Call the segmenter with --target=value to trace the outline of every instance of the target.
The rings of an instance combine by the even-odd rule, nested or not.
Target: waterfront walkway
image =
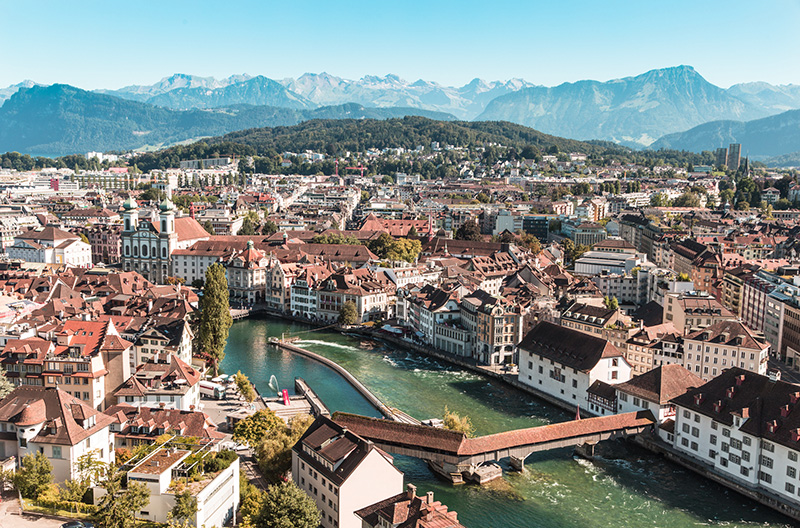
[[[455,466],[476,465],[511,457],[512,465],[520,469],[525,460],[531,453],[570,446],[593,445],[601,441],[635,435],[652,428],[655,420],[650,410],[576,420],[470,438],[461,433],[443,429],[367,417],[345,413],[335,413],[332,418],[340,425],[368,440],[372,441],[382,449],[395,454],[410,456],[432,462],[451,464]]]

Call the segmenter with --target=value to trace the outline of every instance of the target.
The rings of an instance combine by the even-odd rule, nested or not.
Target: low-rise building
[[[190,480],[187,459],[193,454],[191,450],[165,446],[157,449],[148,455],[127,472],[127,481],[141,483],[145,485],[150,493],[148,505],[136,514],[137,518],[157,523],[167,523],[169,519],[168,515],[174,507],[179,489],[187,489],[197,502],[196,514],[189,521],[189,527],[198,528],[209,526],[224,526],[232,520],[239,505],[239,457],[234,458],[229,466],[217,472],[195,473]],[[105,493],[105,488],[94,488],[96,504]]]
[[[79,236],[52,226],[48,226],[40,229],[32,229],[15,237],[13,245],[7,248],[7,253],[10,259],[19,259],[29,262],[52,264],[61,264],[74,267],[90,267],[92,263],[92,252],[90,244],[83,242]]]
[[[684,365],[687,369],[706,380],[715,377],[728,368],[735,367],[762,375],[766,374],[770,346],[762,336],[757,334],[745,325],[739,321],[722,321],[691,333],[684,336]]]
[[[401,528],[465,528],[458,522],[456,511],[448,511],[448,507],[440,502],[433,499],[433,492],[429,492],[424,496],[416,496],[416,486],[407,484],[407,491],[361,509],[355,512],[356,516],[362,520],[362,528],[383,528],[390,526]]]
[[[547,322],[541,322],[525,336],[519,346],[519,381],[531,387],[567,404],[588,408],[588,389],[598,380],[611,385],[628,381],[631,377],[631,367],[619,350],[606,340]]]
[[[79,461],[85,455],[92,454],[95,460],[107,464],[114,464],[114,436],[110,429],[112,418],[97,411],[83,401],[59,389],[28,386],[19,386],[0,402],[0,460],[12,456],[17,457],[17,464],[25,455],[43,453],[52,465],[54,481],[58,483],[82,477]]]
[[[722,478],[737,488],[742,488],[763,495],[774,508],[781,509],[781,503],[800,510],[800,484],[797,479],[800,455],[800,386],[765,376],[737,367],[731,367],[706,383],[671,400],[676,407],[674,448],[687,458],[700,463],[704,469]]]
[[[354,513],[378,502],[393,496],[403,490],[403,474],[393,464],[392,458],[369,442],[325,417],[319,416],[292,449],[292,478],[295,484],[315,502],[321,513],[320,526],[324,528],[361,528],[362,524]]]

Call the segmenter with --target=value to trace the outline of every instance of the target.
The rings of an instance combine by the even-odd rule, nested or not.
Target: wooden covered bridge
[[[428,461],[433,468],[447,477],[472,471],[483,463],[508,458],[515,469],[523,470],[525,460],[531,453],[570,446],[593,446],[600,441],[638,434],[651,427],[655,421],[650,410],[570,421],[470,438],[461,433],[423,425],[417,425],[344,413],[335,413],[332,420],[365,439],[372,441],[376,446],[390,453],[414,457]]]

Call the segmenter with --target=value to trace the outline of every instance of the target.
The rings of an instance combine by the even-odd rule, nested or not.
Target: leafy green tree
[[[389,175],[385,175],[381,180],[383,184],[390,185],[394,184],[394,179]]]
[[[203,228],[207,233],[211,235],[215,235],[215,233],[213,225],[211,221],[210,220],[206,220],[202,225]]]
[[[200,301],[200,311],[198,337],[199,350],[209,358],[214,370],[215,376],[218,372],[219,365],[224,357],[224,351],[232,321],[229,304],[229,291],[224,267],[219,263],[215,263],[207,268],[202,297]]]
[[[273,428],[267,432],[255,450],[255,458],[266,479],[272,482],[278,482],[291,468],[291,449],[314,421],[310,415],[297,415],[291,419],[288,425]]]
[[[444,428],[453,431],[459,432],[469,437],[473,436],[474,432],[474,427],[471,422],[471,419],[467,416],[461,416],[457,413],[445,407],[444,417],[443,420]]]
[[[251,236],[256,234],[256,225],[250,217],[249,215],[244,218],[241,228],[238,233],[240,235],[247,236]]]
[[[400,239],[395,241],[386,256],[386,258],[392,261],[404,261],[412,263],[416,261],[422,250],[421,242],[418,240],[413,240],[405,238]]]
[[[25,455],[22,459],[20,468],[16,473],[14,477],[14,485],[24,498],[34,499],[38,499],[41,494],[45,492],[53,481],[52,466],[50,462],[43,453],[38,452],[34,454]]]
[[[262,226],[262,234],[266,236],[272,235],[278,231],[278,225],[272,220],[267,219]]]
[[[490,202],[491,201],[490,197],[486,194],[482,192],[476,196],[476,200],[481,203],[485,204]]]
[[[686,191],[680,196],[674,200],[673,205],[676,207],[690,207],[695,208],[700,207],[700,197],[695,193],[690,191]]]
[[[270,410],[259,410],[253,415],[239,421],[234,428],[234,432],[233,437],[235,441],[255,448],[259,443],[268,433],[274,429],[285,427],[283,420]]]
[[[619,305],[618,299],[615,297],[604,296],[604,305],[608,308],[612,310],[614,310],[618,309]]]
[[[123,472],[116,470],[109,474],[102,485],[106,493],[100,498],[97,516],[98,523],[105,528],[134,528],[136,520],[136,514],[148,505],[150,500],[150,492],[144,483],[132,481],[127,481],[127,487],[122,488]]]
[[[467,220],[469,221],[464,222],[460,228],[456,231],[454,239],[459,240],[463,240],[478,241],[482,240],[482,236],[479,228],[476,222],[471,221]]]
[[[192,495],[190,490],[187,489],[175,495],[175,505],[170,512],[173,518],[174,519],[180,522],[184,522],[192,520],[197,512],[197,499]]]
[[[85,243],[88,244],[90,244],[90,242],[87,236],[83,233],[79,233],[80,240]]]
[[[339,323],[346,326],[353,325],[358,322],[358,315],[357,308],[355,302],[351,301],[346,301],[342,306],[339,313]]]
[[[531,251],[534,255],[538,255],[542,251],[542,247],[540,242],[538,238],[532,234],[523,232],[521,235],[520,240],[521,245]]]
[[[650,204],[654,207],[665,207],[669,205],[669,200],[666,194],[662,193],[656,193],[651,196]]]
[[[4,398],[14,390],[14,385],[7,379],[6,373],[4,369],[0,368],[0,399]]]
[[[318,528],[320,521],[320,513],[312,499],[292,482],[290,481],[269,486],[262,499],[258,513],[250,519],[254,528]]]
[[[720,191],[719,196],[721,204],[732,204],[734,199],[735,194],[733,190],[729,188]]]
[[[395,243],[395,240],[389,233],[383,232],[376,238],[368,242],[367,247],[371,251],[381,259],[385,259]]]
[[[257,398],[257,394],[252,384],[247,377],[247,376],[240,371],[236,371],[238,372],[234,375],[234,380],[241,394],[247,402],[252,402]]]

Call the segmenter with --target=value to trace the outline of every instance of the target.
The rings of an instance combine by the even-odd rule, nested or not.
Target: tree
[[[346,301],[342,306],[339,313],[339,323],[346,326],[353,325],[358,322],[358,315],[357,308],[355,302],[351,301]]]
[[[260,510],[251,520],[254,528],[318,528],[320,521],[320,513],[312,499],[292,482],[290,481],[269,486],[261,501]]]
[[[723,204],[732,204],[735,196],[734,192],[731,188],[727,188],[720,191],[719,195],[720,203]]]
[[[656,193],[651,196],[650,202],[651,206],[656,207],[665,207],[669,205],[669,200],[666,194],[662,193]]]
[[[0,367],[0,399],[4,398],[14,390],[14,385],[10,382],[6,376],[6,372]]]
[[[469,417],[467,416],[461,416],[457,413],[445,407],[444,417],[443,420],[445,429],[462,433],[468,437],[472,436],[474,432],[474,428]]]
[[[219,365],[224,357],[224,352],[232,319],[230,312],[228,286],[224,267],[219,263],[215,263],[207,268],[202,297],[200,301],[200,312],[198,336],[199,350],[210,359],[215,375],[218,373]]]
[[[608,308],[612,310],[614,310],[618,309],[619,305],[618,299],[615,297],[604,296],[604,305]]]
[[[278,225],[272,220],[267,219],[262,226],[262,234],[268,236],[272,235],[278,231]]]
[[[401,239],[394,241],[390,249],[386,254],[386,258],[392,261],[404,261],[412,263],[416,262],[417,259],[422,250],[421,242],[418,240],[412,240],[405,238],[401,238]]]
[[[106,528],[134,528],[136,519],[136,514],[149,504],[150,498],[150,492],[144,483],[128,481],[126,489],[122,487],[123,472],[114,470],[101,485],[107,493],[99,500],[97,517],[100,525]]]
[[[291,449],[314,421],[310,415],[297,415],[291,419],[288,425],[282,425],[268,431],[255,449],[255,457],[262,472],[267,480],[274,482],[279,481],[291,469]]]
[[[542,248],[541,243],[537,237],[529,233],[523,233],[521,236],[520,243],[529,250],[535,255],[541,254]]]
[[[21,493],[23,497],[36,500],[50,485],[53,481],[52,466],[50,462],[42,452],[38,452],[34,454],[25,455],[22,459],[20,468],[16,473],[14,477],[14,484],[17,490]]]
[[[482,192],[476,196],[476,200],[481,203],[485,204],[490,202],[490,197],[486,194]]]
[[[365,202],[369,201],[370,197],[370,193],[367,191],[366,190],[362,190],[361,193],[361,197],[360,201],[363,202]]]
[[[700,197],[695,193],[690,191],[684,193],[680,196],[674,200],[673,205],[676,207],[690,207],[695,208],[700,207]]]
[[[393,247],[395,243],[395,239],[387,232],[383,232],[376,238],[368,242],[368,249],[380,258],[383,259],[387,258],[388,253]]]
[[[277,428],[285,427],[283,420],[272,411],[268,410],[259,410],[254,414],[238,422],[235,427],[233,437],[235,441],[249,446],[255,448],[269,432]]]
[[[388,175],[384,175],[381,181],[382,181],[383,184],[391,185],[394,184],[394,179],[390,176]]]
[[[251,219],[250,215],[246,215],[244,219],[241,227],[238,233],[240,235],[247,236],[251,236],[256,234],[256,226],[252,219]]]
[[[85,243],[88,244],[90,244],[90,242],[87,236],[83,233],[79,233],[80,240]]]
[[[175,505],[170,512],[173,519],[184,523],[194,518],[194,517],[197,512],[197,499],[192,495],[190,490],[187,489],[175,495]]]
[[[480,230],[476,222],[468,220],[469,221],[464,222],[461,227],[457,230],[454,238],[457,240],[463,240],[478,241],[482,240]]]
[[[205,231],[211,235],[215,235],[214,229],[213,225],[210,220],[206,220],[202,225]]]
[[[248,402],[252,402],[257,398],[257,394],[252,384],[247,377],[247,376],[240,371],[236,371],[238,372],[234,376],[234,380],[240,392],[244,398]]]

